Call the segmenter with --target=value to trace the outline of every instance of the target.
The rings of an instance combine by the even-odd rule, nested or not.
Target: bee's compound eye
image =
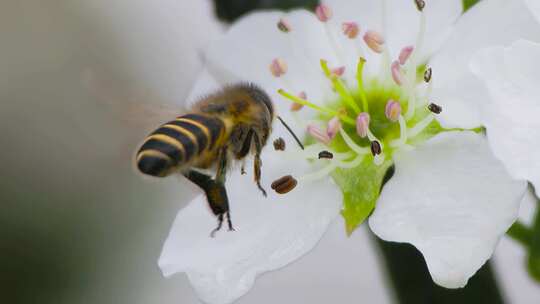
[[[287,175],[280,178],[276,180],[271,184],[271,188],[280,194],[285,194],[289,192],[295,188],[297,184],[297,180],[293,177],[291,175]]]

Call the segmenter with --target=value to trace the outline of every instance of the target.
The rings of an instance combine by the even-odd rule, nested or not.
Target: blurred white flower
[[[298,130],[305,128],[315,142],[299,153],[291,140],[286,153],[272,151],[268,146],[263,152],[263,175],[267,182],[292,172],[299,180],[298,188],[283,196],[272,193],[264,200],[249,178],[234,172],[227,182],[232,214],[237,232],[222,233],[212,240],[207,235],[214,223],[202,194],[179,212],[163,250],[159,263],[166,276],[185,271],[202,300],[211,303],[230,303],[248,291],[258,274],[285,266],[313,248],[331,221],[342,212],[349,234],[375,209],[369,220],[370,228],[384,240],[412,243],[422,252],[434,281],[443,286],[453,288],[464,286],[469,278],[489,259],[499,239],[516,219],[520,201],[526,189],[526,183],[512,178],[491,151],[487,141],[477,128],[483,125],[481,110],[489,95],[480,81],[470,72],[468,64],[474,53],[487,46],[506,44],[518,38],[538,37],[535,20],[522,1],[485,0],[461,17],[462,0],[434,0],[427,2],[363,0],[359,1],[329,0],[313,14],[305,11],[255,13],[235,23],[224,38],[211,45],[205,54],[207,65],[191,94],[191,100],[227,83],[245,81],[257,83],[270,94],[279,113]],[[379,190],[386,172],[393,164],[396,171],[379,196]],[[333,159],[317,160],[317,153],[323,150],[332,151]],[[288,138],[280,125],[274,125],[273,137]],[[299,111],[291,113],[288,100],[305,106]]]

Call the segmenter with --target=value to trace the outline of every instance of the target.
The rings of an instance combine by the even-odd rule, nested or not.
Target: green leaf
[[[535,220],[532,229],[532,238],[530,241],[529,253],[528,262],[528,271],[532,278],[534,278],[538,282],[540,282],[540,199],[537,199]]]
[[[319,2],[318,0],[214,0],[215,11],[219,19],[228,22],[232,22],[243,15],[256,10],[269,9],[277,9],[284,10],[296,8],[304,8],[313,10]]]
[[[378,167],[373,162],[373,157],[368,154],[357,168],[347,169],[340,168],[335,170],[332,174],[333,179],[340,188],[343,194],[343,207],[341,214],[345,220],[347,234],[351,235],[354,231],[370,214],[374,208],[379,195],[382,184],[387,170],[392,166],[392,162],[388,160]]]
[[[463,2],[463,6],[464,12],[466,11],[479,2],[481,0],[462,0]]]

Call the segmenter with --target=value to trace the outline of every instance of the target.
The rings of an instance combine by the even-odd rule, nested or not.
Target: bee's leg
[[[201,188],[205,193],[210,208],[214,214],[218,219],[218,227],[212,231],[211,236],[213,237],[216,231],[220,231],[224,219],[224,215],[227,215],[229,226],[229,230],[233,230],[229,215],[229,208],[228,199],[224,183],[217,182],[207,175],[193,170],[184,173],[184,176]]]
[[[227,165],[227,146],[224,147],[219,151],[217,170],[215,180],[218,183],[225,184]]]
[[[257,186],[262,192],[263,196],[267,197],[267,194],[264,188],[262,187],[260,182],[261,178],[261,172],[262,162],[260,157],[262,149],[262,145],[258,136],[255,132],[254,134],[254,138],[253,138],[256,150],[254,161],[254,176]]]
[[[216,179],[215,179],[217,183],[223,185],[223,189],[225,190],[224,184],[225,184],[227,165],[227,159],[228,161],[227,155],[228,147],[223,147],[221,150],[219,157],[217,173],[216,174]],[[232,224],[230,213],[230,208],[226,213],[228,226],[228,230],[231,231],[235,231]],[[222,218],[221,221],[223,220]]]

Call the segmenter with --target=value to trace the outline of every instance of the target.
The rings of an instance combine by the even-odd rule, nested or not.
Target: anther
[[[347,36],[348,38],[352,39],[356,38],[359,33],[360,29],[357,23],[355,22],[346,22],[342,23],[342,28],[343,34]]]
[[[338,77],[340,77],[344,74],[345,70],[345,66],[340,66],[342,67],[339,67],[331,69],[331,75]]]
[[[304,106],[303,104],[299,104],[298,102],[293,102],[291,105],[291,111],[293,112],[297,112],[301,110]],[[297,96],[304,100],[308,99],[307,98],[307,96],[306,92],[303,91]]]
[[[328,122],[327,131],[327,136],[331,139],[333,139],[339,131],[339,130],[341,127],[341,123],[338,117],[337,116],[333,118]]]
[[[401,115],[401,107],[400,103],[391,99],[387,102],[385,109],[385,115],[390,121],[395,122],[399,120],[399,116]]]
[[[297,184],[297,180],[293,177],[291,175],[287,175],[280,178],[276,180],[271,184],[271,188],[275,191],[280,194],[285,194],[289,192],[295,188]]]
[[[317,6],[315,10],[315,13],[318,19],[322,22],[326,22],[330,19],[332,18],[333,14],[332,10],[327,5],[321,4]]]
[[[286,63],[283,59],[279,58],[277,58],[273,60],[269,67],[271,72],[273,76],[278,77],[279,77],[283,75],[287,72],[288,67]]]
[[[381,34],[377,32],[372,30],[369,30],[364,34],[363,38],[368,47],[373,51],[377,53],[382,53],[384,49],[383,46],[385,42],[385,41]]]
[[[293,102],[291,105],[290,109],[292,112],[296,112],[300,110],[304,107],[303,105],[296,102]],[[298,97],[304,100],[307,100],[307,94],[303,91],[298,94]]]
[[[321,159],[333,159],[333,154],[330,152],[325,150],[320,152],[319,151],[318,158]]]
[[[405,65],[405,64],[411,55],[414,50],[414,47],[412,46],[406,46],[401,50],[398,58],[401,65]]]
[[[370,115],[368,113],[364,112],[358,115],[356,121],[356,130],[358,135],[363,138],[367,136],[368,135],[370,119]]]
[[[403,81],[403,75],[401,70],[401,66],[399,61],[394,61],[391,65],[391,71],[392,77],[396,84],[400,86],[402,85]]]
[[[432,113],[436,114],[440,114],[442,111],[442,107],[434,103],[430,103],[428,106],[428,108]]]
[[[286,147],[286,144],[283,138],[280,137],[275,140],[274,139],[273,145],[275,150],[278,151],[284,151]]]
[[[375,156],[381,154],[382,150],[380,143],[377,141],[375,140],[371,142],[371,151],[374,157]]]
[[[307,131],[309,134],[320,142],[324,143],[325,144],[329,144],[331,140],[329,136],[324,132],[319,129],[316,125],[311,124],[307,126]]]
[[[281,18],[278,22],[277,24],[277,28],[282,32],[287,33],[291,31],[292,27],[290,25],[285,19]]]
[[[425,6],[425,1],[423,0],[415,0],[415,2],[417,9],[421,12],[422,12]]]
[[[430,66],[429,68],[425,70],[424,75],[424,80],[427,84],[428,83],[431,81],[432,75],[432,69]]]

